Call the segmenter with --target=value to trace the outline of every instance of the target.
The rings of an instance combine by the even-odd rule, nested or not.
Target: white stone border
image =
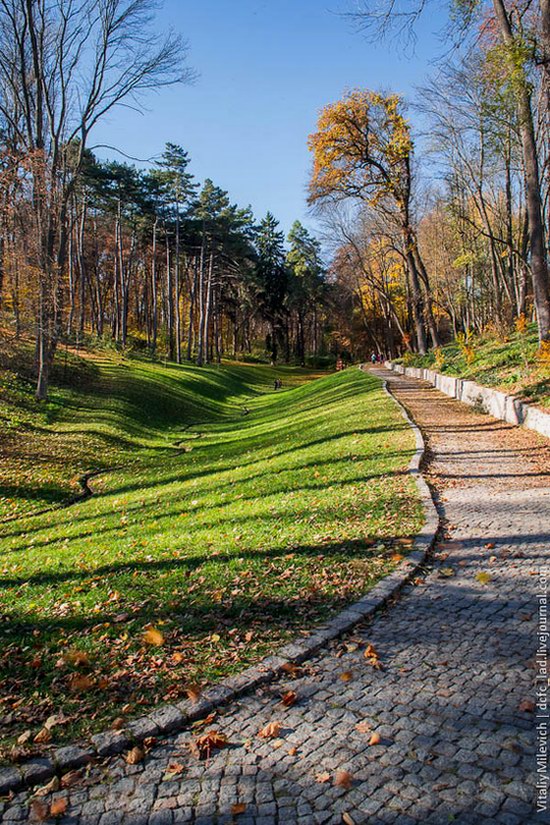
[[[520,425],[539,433],[550,438],[550,415],[513,395],[508,395],[501,391],[492,389],[468,380],[442,374],[430,369],[407,367],[387,361],[384,366],[398,374],[427,381],[438,390],[447,395],[513,425]]]
[[[382,579],[357,602],[346,608],[325,624],[315,627],[308,636],[301,636],[278,650],[276,654],[263,659],[258,664],[203,691],[198,701],[185,700],[173,705],[161,705],[146,715],[129,722],[124,730],[108,730],[91,736],[87,741],[54,749],[47,757],[32,759],[24,763],[0,770],[0,796],[45,782],[70,770],[80,768],[99,759],[120,753],[149,737],[167,735],[188,727],[192,722],[202,718],[216,708],[226,704],[247,692],[284,674],[286,665],[301,663],[316,653],[330,641],[353,629],[358,623],[372,617],[417,571],[424,561],[435,540],[439,525],[439,518],[429,488],[421,474],[420,465],[425,449],[424,440],[420,430],[411,420],[406,410],[388,390],[387,383],[372,373],[382,381],[384,390],[398,406],[403,416],[414,431],[417,447],[407,470],[414,478],[419,491],[425,517],[423,527],[414,540],[414,548],[392,573]]]

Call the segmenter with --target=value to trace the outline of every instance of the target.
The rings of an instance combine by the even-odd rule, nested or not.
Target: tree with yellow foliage
[[[316,132],[309,138],[309,147],[313,154],[313,167],[309,190],[309,203],[352,198],[364,202],[391,217],[399,231],[410,285],[411,307],[418,351],[425,354],[427,347],[425,321],[429,327],[434,346],[439,343],[437,330],[431,309],[431,300],[428,276],[420,255],[411,215],[411,197],[412,191],[411,160],[413,145],[409,125],[402,112],[403,102],[397,94],[385,95],[374,91],[357,89],[346,94],[341,100],[326,106],[320,113]]]

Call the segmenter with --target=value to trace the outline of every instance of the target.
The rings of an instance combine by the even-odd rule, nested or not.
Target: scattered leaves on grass
[[[282,728],[281,723],[277,721],[274,721],[269,723],[258,731],[258,737],[265,739],[269,739],[274,738],[278,736]]]
[[[193,702],[197,702],[199,700],[201,692],[200,687],[195,685],[189,685],[185,687],[185,692],[190,700]]]
[[[72,648],[65,652],[63,657],[66,662],[71,664],[75,666],[82,666],[89,665],[90,661],[88,653],[84,651],[74,648]]]
[[[164,635],[160,631],[153,627],[146,629],[142,636],[143,640],[147,645],[154,646],[160,646],[164,644]]]
[[[59,725],[65,724],[69,719],[62,713],[57,713],[59,714],[50,715],[44,724],[44,728],[49,731],[55,727]]]
[[[223,748],[228,744],[228,740],[226,736],[218,731],[213,729],[203,735],[198,737],[189,744],[190,749],[192,754],[201,760],[209,758],[213,750]]]
[[[37,733],[33,740],[35,744],[47,744],[51,741],[52,737],[50,730],[44,727]]]
[[[94,680],[90,676],[78,674],[72,674],[74,675],[70,678],[69,685],[70,690],[74,693],[81,693],[86,692],[90,690],[94,687]]]

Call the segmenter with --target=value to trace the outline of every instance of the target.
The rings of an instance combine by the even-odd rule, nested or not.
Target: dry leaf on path
[[[344,671],[340,676],[340,680],[344,682],[348,682],[352,680],[353,678],[353,673],[350,671]]]
[[[138,746],[134,746],[125,756],[125,760],[128,764],[133,765],[137,764],[143,760],[145,756],[144,750]]]
[[[61,788],[69,788],[77,784],[81,780],[83,775],[81,770],[73,770],[68,772],[61,777]]]
[[[286,707],[291,707],[297,700],[297,693],[291,690],[283,694],[281,699],[281,703]]]
[[[372,727],[370,723],[365,720],[362,721],[356,724],[355,728],[358,732],[363,733],[369,733],[372,729]]]
[[[379,658],[379,654],[373,644],[368,644],[364,652],[364,657],[370,665],[378,669],[382,669],[382,664]]]
[[[330,773],[325,771],[320,773],[315,776],[315,781],[318,783],[323,784],[329,782],[331,778],[331,774]]]
[[[491,575],[485,572],[478,572],[475,577],[477,581],[483,584],[488,584],[492,579]]]
[[[195,729],[211,724],[215,719],[217,714],[215,710],[205,717],[196,721],[192,723],[192,728]]]
[[[41,787],[36,790],[34,795],[42,797],[59,790],[60,784],[60,780],[58,776],[54,776],[47,784]]]
[[[244,803],[234,803],[231,808],[231,812],[233,816],[239,815],[245,813],[246,809],[246,804]]]
[[[166,775],[165,773],[166,778],[172,778],[181,774],[182,774],[185,769],[184,765],[180,763],[171,763],[167,766]]]
[[[380,744],[381,740],[381,737],[379,733],[375,732],[371,735],[371,736],[369,740],[369,745],[375,745]]]
[[[267,739],[274,738],[278,736],[281,730],[281,723],[277,721],[274,721],[267,724],[266,726],[259,730],[258,735],[261,738]]]
[[[534,700],[525,699],[520,702],[519,707],[520,712],[531,712],[535,711],[536,707]]]
[[[342,822],[346,825],[356,825],[355,821],[349,813],[345,812],[342,815]]]
[[[228,744],[228,740],[226,736],[215,729],[209,731],[205,734],[196,738],[189,746],[193,755],[202,760],[210,757],[212,750],[222,748]]]
[[[36,799],[31,802],[30,809],[31,819],[35,821],[44,821],[48,819],[50,810],[48,805],[40,799]]]
[[[55,817],[60,816],[66,812],[67,808],[67,798],[60,798],[54,801],[53,801],[50,807],[50,816]]]
[[[340,771],[336,773],[334,782],[335,786],[343,787],[348,790],[352,787],[353,783],[353,776],[347,771]]]

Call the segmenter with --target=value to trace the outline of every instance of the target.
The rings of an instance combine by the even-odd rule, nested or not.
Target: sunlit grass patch
[[[203,369],[105,360],[93,388],[55,390],[56,415],[47,432],[66,446],[68,464],[74,438],[83,438],[90,451],[77,459],[112,469],[94,480],[95,496],[70,508],[1,525],[0,604],[3,620],[1,687],[5,744],[29,730],[33,738],[48,715],[63,711],[69,720],[52,731],[55,743],[139,712],[142,707],[183,696],[189,683],[203,685],[238,670],[355,599],[395,566],[422,521],[415,487],[406,470],[413,448],[413,437],[397,409],[374,378],[355,369],[322,377],[299,369],[233,365]],[[283,390],[273,391],[274,376],[282,377]],[[159,632],[153,645],[147,635],[150,627]]]

